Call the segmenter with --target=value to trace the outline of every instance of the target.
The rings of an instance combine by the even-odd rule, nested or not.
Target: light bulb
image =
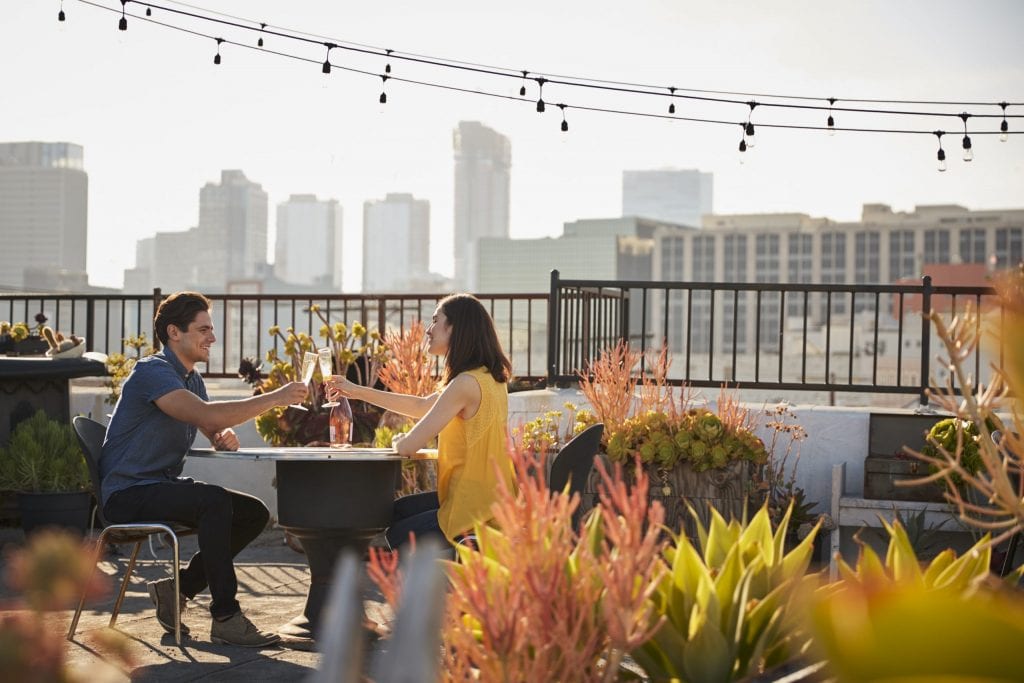
[[[944,149],[940,148],[937,153],[938,165],[938,172],[945,172],[947,169],[946,159],[946,155]]]
[[[834,117],[830,114],[827,119],[828,135],[833,136],[835,135],[834,122]]]
[[[963,139],[962,145],[963,149],[963,161],[968,162],[972,161],[974,157],[972,148],[972,144],[969,136],[965,135]]]
[[[1001,133],[999,138],[1001,142],[1006,142],[1008,139],[1008,122],[1004,119],[1001,123],[1000,127]]]
[[[536,104],[536,111],[542,114],[545,110],[545,104],[543,100],[539,98]]]
[[[755,132],[754,125],[748,121],[745,128],[746,142],[746,147],[752,149],[755,145]]]

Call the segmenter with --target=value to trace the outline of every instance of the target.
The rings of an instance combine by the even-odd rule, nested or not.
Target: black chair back
[[[76,436],[84,452],[90,475],[94,494],[98,502],[97,507],[97,516],[102,526],[108,525],[102,513],[102,509],[100,489],[99,462],[102,447],[106,432],[106,428],[103,424],[84,416],[75,416],[72,422]]]
[[[552,463],[548,484],[549,488],[552,492],[560,492],[569,484],[569,493],[582,493],[593,465],[593,461],[599,450],[603,431],[603,424],[598,423],[587,428],[576,436],[557,453]]]

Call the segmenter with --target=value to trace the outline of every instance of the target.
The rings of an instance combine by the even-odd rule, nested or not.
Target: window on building
[[[936,229],[934,230],[926,230],[924,234],[924,264],[945,264],[950,263],[950,232],[946,229]]]
[[[913,279],[919,277],[919,271],[915,264],[914,245],[914,232],[909,230],[897,230],[890,233],[890,280],[895,281],[901,279]]]
[[[959,235],[959,255],[961,263],[985,263],[987,259],[986,246],[986,230],[975,228],[973,229],[961,229]]]

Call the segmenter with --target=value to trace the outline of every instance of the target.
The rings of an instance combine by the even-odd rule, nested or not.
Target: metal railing
[[[490,312],[518,378],[530,382],[546,381],[549,386],[574,382],[600,352],[624,339],[645,353],[645,367],[651,353],[667,349],[672,363],[668,381],[698,387],[738,386],[743,389],[903,394],[927,403],[926,389],[933,378],[945,383],[945,366],[934,361],[933,350],[938,350],[932,323],[919,313],[934,308],[949,314],[961,313],[968,305],[999,316],[991,287],[936,287],[928,276],[918,285],[880,285],[668,282],[562,279],[552,270],[550,293],[477,294]],[[359,323],[382,332],[399,329],[416,320],[429,320],[441,294],[312,295],[214,294],[213,317],[219,340],[204,375],[211,377],[235,377],[242,357],[263,358],[270,348],[279,349],[280,339],[267,334],[272,324],[320,339],[321,315],[331,322]],[[144,295],[0,294],[0,319],[33,323],[41,311],[56,330],[85,337],[88,351],[131,352],[124,339],[144,333],[152,343],[152,316],[163,295],[159,289]],[[991,363],[1001,365],[1002,349],[978,349],[969,368],[977,378]]]
[[[308,334],[319,343],[323,321],[314,308],[330,322],[361,323],[382,333],[401,328],[416,320],[429,321],[442,294],[311,295],[214,294],[206,296],[213,302],[213,319],[218,340],[204,375],[208,377],[236,377],[239,363],[245,357],[264,358],[269,348],[280,350],[280,339],[269,335],[271,325]],[[31,328],[38,313],[45,315],[49,325],[67,335],[74,334],[86,338],[86,349],[114,353],[135,353],[124,341],[129,337],[144,334],[151,345],[155,340],[152,325],[153,313],[165,295],[157,288],[149,295],[0,294],[0,319],[27,322]],[[491,314],[503,345],[510,356],[519,379],[536,382],[545,376],[545,322],[548,315],[546,294],[478,294]]]
[[[743,389],[871,393],[916,395],[921,405],[928,402],[926,390],[933,379],[946,383],[946,367],[935,362],[932,349],[939,350],[932,322],[920,312],[935,309],[952,317],[970,305],[991,315],[1001,315],[991,287],[934,287],[929,276],[919,285],[882,285],[668,282],[562,279],[552,270],[550,295],[548,385],[573,382],[601,350],[624,340],[645,353],[641,368],[652,362],[651,352],[669,351],[671,383],[702,387],[738,386]],[[1001,365],[1002,349],[991,350],[979,345],[968,368],[976,379],[990,363]]]

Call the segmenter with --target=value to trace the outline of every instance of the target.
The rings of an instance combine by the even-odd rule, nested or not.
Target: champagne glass
[[[329,347],[323,347],[317,352],[321,374],[325,384],[325,398],[326,396],[326,383],[328,379],[333,373],[332,349]],[[340,404],[336,401],[324,402],[321,407],[330,408]]]
[[[315,371],[318,358],[317,354],[309,352],[304,352],[301,368],[301,381],[308,385],[312,378]],[[290,407],[302,410],[309,410],[303,404],[290,404]]]

